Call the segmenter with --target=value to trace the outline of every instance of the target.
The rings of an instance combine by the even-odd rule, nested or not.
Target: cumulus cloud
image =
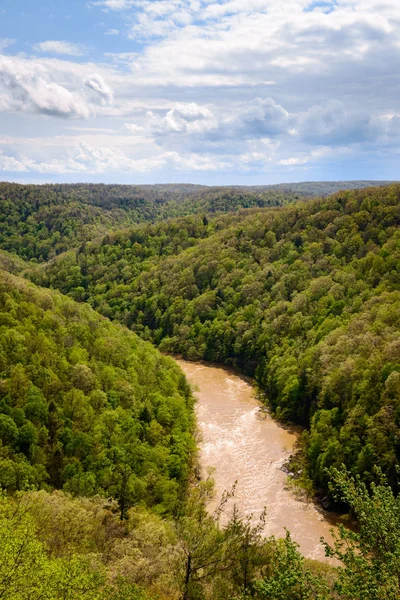
[[[290,125],[290,117],[289,112],[271,98],[257,98],[251,102],[238,113],[237,120],[237,130],[243,132],[244,137],[273,137],[287,132]]]
[[[164,152],[158,153],[142,158],[134,158],[130,157],[120,149],[108,147],[95,147],[88,144],[81,144],[73,151],[73,159],[85,167],[88,172],[102,173],[111,172],[148,172],[162,168],[183,169],[202,171],[216,170],[224,168],[228,165],[222,161],[216,161],[214,157],[210,157],[194,154],[181,154],[177,152]]]
[[[0,56],[0,95],[2,109],[36,113],[59,117],[65,117],[88,118],[90,114],[89,108],[84,99],[77,94],[71,92],[61,85],[52,81],[48,72],[40,63],[11,57]]]
[[[294,87],[301,96],[310,96],[316,92],[333,97],[338,79],[342,78],[344,72],[353,73],[343,84],[343,93],[352,93],[356,80],[366,89],[374,74],[385,79],[386,88],[392,89],[397,75],[394,65],[400,60],[400,46],[396,45],[400,32],[397,0],[367,0],[346,0],[330,3],[328,12],[326,5],[308,0],[258,0],[218,2],[182,0],[138,1],[129,17],[133,22],[130,31],[130,37],[147,39],[147,47],[133,60],[132,68],[137,84],[193,86],[254,86],[274,81],[282,93],[290,94]],[[374,95],[381,95],[378,89]],[[291,101],[297,101],[294,94]],[[315,81],[320,82],[316,88]]]
[[[398,0],[336,0],[332,2],[304,0],[234,0],[99,0],[93,4],[109,10],[128,11],[127,23],[131,23],[129,36],[147,40],[145,49],[133,57],[131,67],[137,85],[206,86],[254,86],[274,81],[282,92],[290,94],[294,88],[303,96],[317,92],[333,97],[338,79],[347,71],[353,74],[343,84],[343,93],[352,93],[356,79],[366,89],[374,74],[385,79],[386,92],[391,92],[397,75],[394,65],[400,61]],[[377,88],[374,95],[384,95]],[[297,101],[294,94],[291,101]]]
[[[195,103],[178,103],[163,114],[148,111],[142,123],[125,124],[134,135],[140,133],[162,138],[172,137],[190,140],[192,145],[194,139],[220,141],[248,141],[260,139],[275,139],[290,138],[292,144],[295,139],[312,144],[326,144],[337,145],[357,142],[378,137],[382,129],[378,119],[374,119],[365,113],[359,115],[351,111],[347,112],[345,107],[340,101],[333,101],[324,106],[313,105],[307,112],[291,113],[271,98],[258,98],[232,108],[222,109],[218,106],[202,105]]]
[[[312,145],[319,144],[331,145],[332,146],[366,142],[376,140],[383,132],[383,127],[381,121],[367,113],[365,110],[348,110],[344,104],[337,100],[333,100],[322,106],[313,106],[307,111],[298,115],[296,121],[296,125],[299,137],[304,141]]]
[[[128,172],[145,173],[164,168],[180,170],[208,171],[224,169],[229,166],[228,163],[210,157],[193,154],[181,154],[177,152],[162,152],[142,158],[131,157],[120,149],[106,146],[95,146],[85,143],[79,143],[63,157],[39,161],[20,153],[18,157],[7,155],[0,149],[0,171],[9,172],[26,172],[35,171],[43,174],[57,173],[61,174],[78,173],[99,174],[106,173],[121,173]]]
[[[17,157],[5,155],[3,151],[0,148],[0,171],[24,173],[33,171],[45,174],[58,174],[82,172],[86,170],[85,166],[77,162],[71,157],[64,159],[53,159],[46,161],[38,161],[24,155]]]
[[[400,59],[400,21],[398,17],[398,0],[285,0],[161,0],[95,0],[91,5],[108,12],[101,14],[105,33],[121,35],[113,39],[112,53],[104,53],[101,64],[63,55],[48,44],[70,44],[51,40],[42,43],[55,55],[28,59],[21,56],[0,58],[0,110],[68,117],[102,117],[113,132],[108,140],[95,140],[68,156],[58,156],[57,149],[64,143],[59,120],[53,159],[44,160],[39,153],[24,161],[21,154],[3,155],[1,164],[30,169],[73,169],[77,172],[146,172],[159,169],[188,171],[229,170],[266,173],[271,169],[303,170],[311,165],[326,164],[346,155],[377,157],[389,152],[394,158],[400,146],[400,116],[398,106],[398,66]],[[142,41],[130,48],[123,35]],[[23,115],[15,117],[16,127],[23,127]],[[105,49],[110,49],[111,40],[101,36]],[[75,139],[82,141],[86,136],[77,130]]]
[[[291,121],[291,115],[271,98],[257,98],[252,101],[230,110],[196,103],[178,103],[164,114],[157,114],[151,111],[147,112],[143,127],[136,124],[126,124],[127,128],[136,134],[140,131],[156,136],[193,137],[216,140],[246,139],[273,138],[281,134],[287,134]]]
[[[309,152],[298,152],[296,156],[292,156],[278,160],[278,164],[285,166],[293,167],[301,165],[305,165],[310,162],[323,158],[333,153],[332,148],[328,147],[321,147]],[[349,149],[346,147],[342,153],[347,154],[349,153]]]
[[[113,92],[109,85],[107,84],[102,76],[98,74],[92,74],[86,78],[85,82],[85,86],[89,89],[93,90],[101,99],[102,103],[108,104],[112,103],[113,99]]]
[[[177,29],[191,25],[199,13],[201,2],[196,2],[184,0],[170,0],[154,1],[143,0],[135,3],[141,10],[136,13],[134,17],[134,23],[130,30],[130,38],[153,38],[164,37]]]
[[[24,162],[19,160],[12,156],[3,155],[5,154],[0,148],[0,171],[9,172],[25,172],[29,170],[28,165],[24,164]],[[32,161],[30,161],[29,167],[32,166]]]
[[[204,133],[218,128],[218,120],[211,110],[207,106],[203,106],[193,102],[191,103],[179,103],[171,109],[162,117],[158,116],[153,113],[148,113],[149,120],[148,125],[152,132],[159,135],[166,134],[183,134]]]
[[[80,45],[65,41],[53,40],[47,40],[49,41],[44,41],[35,45],[34,48],[37,51],[45,53],[62,55],[77,56],[81,56],[85,54],[85,48],[81,45]]]
[[[157,145],[168,151],[179,152],[182,156],[186,153],[202,154],[208,157],[212,155],[220,161],[220,156],[225,156],[224,163],[236,164],[239,169],[252,167],[261,170],[272,164],[291,167],[305,165],[348,152],[363,147],[372,149],[379,144],[380,149],[392,147],[400,142],[400,117],[396,115],[372,115],[365,111],[356,111],[348,109],[345,104],[337,100],[322,104],[313,104],[306,111],[290,112],[271,98],[260,98],[225,109],[217,106],[192,103],[179,103],[165,112],[147,112],[142,120],[138,119],[136,123],[128,123],[124,126],[136,137],[154,139]]]

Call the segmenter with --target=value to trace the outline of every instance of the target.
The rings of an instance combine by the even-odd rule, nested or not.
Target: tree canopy
[[[157,185],[51,184],[39,185],[28,185],[0,182],[0,248],[17,254],[25,260],[45,261],[81,243],[97,237],[111,230],[144,222],[152,222],[201,212],[220,213],[230,212],[244,208],[284,205],[302,198],[323,194],[350,187],[363,187],[369,183],[382,186],[383,182],[361,182],[324,182],[251,187],[211,187],[183,184]]]
[[[61,488],[79,495],[90,496],[101,493],[118,498],[122,518],[130,505],[142,502],[163,512],[170,510],[187,480],[194,446],[192,434],[193,422],[193,402],[189,387],[183,375],[172,360],[163,356],[134,334],[100,316],[87,306],[80,305],[56,292],[41,290],[20,278],[0,271],[0,486],[10,492],[33,485],[47,489]]]
[[[400,185],[348,191],[295,203],[318,190],[323,196],[330,184],[221,189],[196,186],[25,186],[0,183],[0,457],[0,599],[11,600],[256,600],[396,600],[399,596],[400,569],[398,472],[400,455]],[[332,546],[326,545],[327,555],[339,561],[335,567],[303,559],[289,532],[284,540],[263,537],[264,510],[256,524],[235,508],[225,527],[219,521],[224,498],[213,516],[208,509],[213,483],[194,477],[195,429],[192,392],[183,374],[167,353],[178,353],[191,360],[205,360],[232,365],[253,376],[261,396],[280,420],[300,423],[304,428],[301,461],[315,486],[358,520],[356,532],[341,527]]]
[[[329,494],[327,468],[344,464],[367,481],[373,480],[372,467],[379,464],[396,490],[396,471],[400,457],[399,437],[400,349],[399,327],[400,261],[400,185],[390,187],[341,192],[331,197],[274,209],[254,209],[234,215],[211,216],[199,215],[149,226],[136,227],[88,244],[30,274],[40,284],[56,287],[77,299],[88,302],[99,312],[126,325],[167,352],[178,353],[192,360],[204,359],[236,366],[255,377],[258,385],[276,416],[305,425],[310,432],[305,437],[308,468],[315,485]]]

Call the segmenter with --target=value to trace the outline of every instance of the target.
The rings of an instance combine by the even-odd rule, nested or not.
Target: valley
[[[232,599],[309,600],[394,600],[398,597],[400,416],[400,184],[357,188],[355,184],[328,196],[330,185],[259,188],[205,188],[198,186],[43,186],[1,185],[0,268],[0,533],[4,542],[0,550],[0,597],[10,600],[220,600]],[[342,526],[333,513],[325,513],[311,498],[324,498],[324,505],[357,521],[355,532]],[[289,465],[310,500],[300,500],[282,467],[290,457]]]

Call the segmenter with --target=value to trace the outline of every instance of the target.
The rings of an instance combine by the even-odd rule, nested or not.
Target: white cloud
[[[310,144],[324,144],[333,146],[360,143],[377,140],[383,132],[382,124],[378,119],[373,117],[364,110],[348,110],[342,101],[332,100],[323,106],[315,105],[307,111],[297,116],[296,130],[301,139]]]
[[[315,162],[325,158],[331,156],[336,153],[336,157],[342,157],[351,154],[351,149],[346,146],[342,148],[338,151],[328,146],[322,146],[315,149],[310,152],[300,151],[294,156],[293,156],[279,160],[278,163],[280,165],[292,167],[298,166],[305,165],[311,162]]]
[[[158,153],[142,158],[131,158],[126,153],[119,149],[107,147],[96,147],[85,144],[80,144],[73,153],[73,158],[79,165],[85,165],[86,171],[96,173],[117,172],[131,171],[134,172],[149,172],[153,170],[168,167],[175,169],[185,169],[202,171],[217,170],[228,166],[222,161],[215,161],[213,157],[208,157],[195,154],[181,154],[177,152],[164,152]]]
[[[60,117],[71,117],[88,118],[91,113],[85,100],[77,94],[71,92],[61,85],[52,81],[46,69],[38,62],[4,56],[0,56],[0,95],[2,109],[16,111],[31,112]]]
[[[238,113],[237,118],[238,125],[236,129],[243,132],[244,137],[273,137],[287,132],[290,122],[290,116],[287,110],[277,103],[271,98],[257,98],[246,106]]]
[[[80,143],[68,151],[67,155],[61,158],[55,158],[39,161],[22,154],[17,157],[5,155],[0,148],[0,171],[9,172],[29,172],[66,174],[71,173],[84,173],[93,174],[130,172],[143,173],[150,172],[164,168],[180,170],[210,171],[223,169],[229,166],[226,162],[209,157],[193,154],[182,155],[176,152],[164,152],[141,158],[132,158],[120,149],[103,146],[94,146],[84,143]]]
[[[232,165],[226,161],[216,159],[216,157],[196,154],[195,153],[189,154],[180,154],[176,152],[170,152],[164,154],[167,164],[171,164],[175,169],[179,170],[210,171],[217,171],[229,168]]]
[[[400,46],[400,22],[397,0],[338,0],[334,2],[302,0],[97,0],[90,5],[115,14],[101,15],[105,34],[117,36],[111,41],[99,36],[103,44],[114,52],[103,54],[102,62],[74,61],[76,54],[27,58],[22,55],[0,58],[0,110],[18,113],[12,117],[16,130],[22,130],[26,119],[42,136],[52,137],[52,154],[44,156],[44,149],[16,151],[11,144],[1,163],[20,168],[89,173],[167,171],[259,171],[307,169],[311,165],[326,164],[346,155],[375,157],[391,152],[394,157],[400,146],[400,119],[398,105]],[[46,119],[34,120],[22,113],[88,118],[88,134],[82,128],[67,140],[62,122]],[[80,148],[78,155],[65,153],[71,146]],[[43,44],[71,44],[49,40]],[[100,126],[95,134],[93,117]],[[122,32],[136,41],[122,39]]]
[[[224,109],[217,106],[192,103],[179,103],[166,111],[149,111],[144,115],[137,117],[136,122],[125,124],[125,128],[136,138],[153,139],[157,146],[183,155],[192,153],[209,157],[213,155],[218,161],[224,156],[223,162],[247,168],[253,167],[262,170],[268,165],[294,166],[317,162],[328,157],[357,150],[363,146],[373,148],[378,144],[381,150],[400,143],[400,118],[396,115],[372,115],[365,111],[348,110],[342,102],[334,100],[322,105],[314,104],[305,111],[290,112],[270,98],[256,98],[255,100]]]
[[[24,172],[28,171],[27,165],[25,165],[20,161],[14,157],[10,156],[4,155],[3,151],[0,148],[0,171],[9,172]]]
[[[105,81],[101,75],[97,74],[91,74],[85,81],[85,86],[95,92],[99,95],[103,103],[108,104],[113,103],[113,92],[109,85]]]
[[[289,157],[291,158],[279,160],[279,164],[282,165],[289,166],[306,164],[309,160],[305,157],[302,158],[298,157]]]
[[[100,1],[95,1],[91,3],[94,6],[99,6],[110,10],[121,11],[130,8],[135,4],[135,0],[98,0]]]
[[[5,155],[0,148],[0,171],[9,172],[27,172],[34,171],[40,173],[48,173],[59,174],[81,172],[86,170],[85,166],[77,162],[72,157],[65,160],[55,159],[47,161],[37,161],[26,156],[22,155],[17,158]]]
[[[395,76],[393,65],[400,59],[400,49],[396,46],[400,31],[397,0],[362,2],[355,0],[335,3],[329,13],[311,9],[311,0],[256,0],[220,2],[193,2],[186,0],[135,1],[135,10],[130,18],[134,19],[130,35],[135,38],[147,39],[148,44],[143,53],[132,60],[132,70],[138,85],[172,85],[187,86],[263,85],[265,81],[273,81],[288,94],[292,82],[302,95],[313,92],[312,81],[323,81],[326,96],[335,89],[336,81],[354,65],[356,79],[358,70],[362,70],[361,76],[365,78],[365,68],[371,67],[369,73],[381,74],[382,65]],[[297,74],[304,76],[302,90],[299,80],[292,81]],[[346,87],[351,93],[352,79],[347,78]],[[393,59],[385,64],[389,55]]]
[[[190,130],[183,128],[175,128],[175,132],[192,134],[210,132],[214,140],[218,136],[229,141],[234,138],[241,140],[274,139],[286,140],[290,144],[297,142],[314,146],[345,146],[370,142],[377,142],[384,135],[400,135],[399,125],[400,119],[396,114],[387,118],[383,115],[374,115],[364,110],[348,109],[344,103],[338,100],[332,100],[321,105],[315,104],[309,107],[307,111],[290,112],[270,98],[257,98],[232,110],[217,111],[216,107],[207,109],[214,120],[204,120],[202,128],[193,126]],[[160,133],[153,125],[153,119],[149,119],[148,125],[154,134]],[[166,115],[174,114],[175,109],[170,109]],[[163,132],[168,131],[165,126]],[[165,116],[164,123],[168,122]]]
[[[80,45],[65,41],[53,40],[49,40],[37,44],[34,46],[34,50],[45,53],[62,55],[77,56],[81,56],[85,54],[85,48],[81,45]]]
[[[0,52],[2,52],[7,48],[14,43],[15,40],[14,40],[10,38],[0,38]]]
[[[218,121],[209,107],[200,105],[193,102],[188,104],[180,103],[168,111],[164,117],[159,117],[153,113],[148,113],[149,120],[148,124],[152,132],[160,135],[164,134],[186,134],[203,133],[211,131],[218,127]]]
[[[126,124],[126,127],[134,133],[145,132],[156,137],[170,136],[193,139],[195,138],[230,141],[234,139],[240,140],[257,139],[268,137],[272,138],[287,133],[293,119],[288,112],[271,98],[255,98],[254,100],[232,109],[222,109],[218,106],[202,105],[193,102],[189,103],[178,103],[163,114],[147,111],[143,124]]]

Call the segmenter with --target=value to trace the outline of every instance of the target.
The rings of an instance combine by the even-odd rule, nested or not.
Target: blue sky
[[[0,180],[31,182],[96,181],[129,183],[188,182],[211,184],[264,184],[288,181],[342,179],[399,179],[400,117],[400,14],[398,0],[209,0],[81,0],[55,1],[0,0]]]

